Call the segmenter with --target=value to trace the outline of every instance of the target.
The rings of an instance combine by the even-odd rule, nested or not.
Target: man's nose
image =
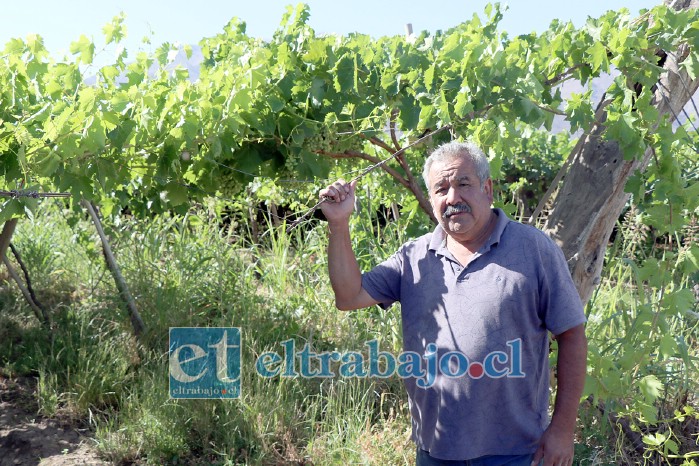
[[[461,201],[456,188],[452,186],[448,189],[446,200],[449,205],[453,205]]]

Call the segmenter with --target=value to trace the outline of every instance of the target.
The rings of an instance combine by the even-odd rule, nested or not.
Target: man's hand
[[[557,335],[556,339],[558,344],[557,379],[557,391],[553,415],[549,426],[541,437],[539,447],[535,454],[532,465],[538,465],[543,458],[543,466],[570,466],[573,460],[574,446],[574,436],[578,408],[585,380],[587,343],[583,323]]]
[[[355,193],[356,181],[350,184],[341,179],[319,192],[320,198],[328,198],[327,202],[322,203],[320,207],[327,220],[331,223],[338,221],[347,221],[354,209]]]
[[[352,310],[371,306],[378,303],[362,288],[362,276],[351,245],[349,226],[349,218],[354,209],[354,205],[356,181],[349,184],[341,179],[319,192],[320,197],[329,199],[321,204],[321,208],[328,222],[329,229],[328,244],[328,268],[331,285],[335,294],[336,308],[343,310]]]
[[[535,454],[531,465],[534,466],[541,464],[544,466],[569,466],[573,464],[574,446],[574,433],[555,428],[552,423],[544,433],[540,441],[539,447]],[[539,463],[543,460],[543,463]]]

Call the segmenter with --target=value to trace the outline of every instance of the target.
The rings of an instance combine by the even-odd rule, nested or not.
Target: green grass
[[[0,370],[11,375],[29,375],[38,378],[36,398],[43,415],[67,417],[92,428],[100,455],[117,464],[304,464],[409,464],[414,456],[405,391],[398,379],[265,379],[254,374],[253,362],[264,351],[281,351],[280,342],[290,338],[309,343],[315,351],[361,349],[364,341],[378,339],[382,349],[396,352],[401,348],[400,317],[397,306],[387,311],[376,308],[350,313],[336,311],[326,272],[324,226],[304,233],[268,228],[257,245],[232,229],[223,230],[203,213],[177,217],[162,216],[145,221],[126,219],[108,230],[116,256],[148,329],[141,342],[133,338],[129,321],[100,253],[91,225],[80,219],[71,228],[64,218],[72,217],[46,205],[33,222],[21,221],[14,240],[28,266],[40,299],[50,307],[55,327],[48,336],[26,307],[19,292],[9,283],[0,288]],[[649,435],[672,429],[677,440],[693,417],[653,424],[642,418],[644,403],[664,416],[684,404],[697,406],[695,398],[680,399],[697,378],[679,354],[663,360],[652,356],[662,338],[660,319],[643,320],[643,305],[647,303],[677,337],[687,342],[687,357],[697,358],[697,329],[669,316],[660,299],[639,295],[628,268],[621,263],[610,269],[590,309],[591,381],[618,380],[618,386],[596,387],[595,403],[582,404],[576,464],[615,464],[627,457],[628,443],[599,409],[599,397]],[[168,396],[168,329],[172,326],[229,326],[242,328],[242,396],[236,400],[171,400]],[[392,252],[405,239],[403,227],[391,226],[378,235],[372,226],[355,230],[355,240],[362,263],[374,263]],[[638,383],[649,374],[661,381],[661,392],[654,400],[644,398]],[[682,447],[687,450],[693,438],[688,434]]]

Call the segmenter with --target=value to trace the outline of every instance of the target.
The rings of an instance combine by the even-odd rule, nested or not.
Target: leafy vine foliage
[[[679,372],[678,357],[691,368],[691,341],[666,336],[683,324],[683,311],[696,313],[696,300],[690,292],[699,268],[699,246],[685,237],[695,237],[699,199],[697,138],[659,114],[652,100],[661,72],[662,56],[686,46],[690,52],[681,65],[694,80],[699,72],[699,15],[696,10],[675,11],[659,6],[634,19],[627,10],[610,12],[579,27],[555,20],[546,31],[512,37],[497,28],[504,12],[497,3],[450,30],[391,37],[317,35],[308,24],[310,12],[306,6],[289,7],[271,41],[248,37],[244,22],[233,18],[220,34],[200,41],[203,60],[196,80],[173,60],[179,52],[191,56],[192,48],[163,44],[152,54],[140,52],[131,60],[123,50],[111,64],[93,69],[96,44],[83,35],[70,46],[72,57],[59,62],[49,56],[40,36],[12,39],[0,53],[0,189],[33,189],[71,192],[76,210],[81,198],[99,203],[105,215],[127,205],[136,215],[188,210],[192,202],[216,195],[231,197],[251,192],[273,192],[302,206],[328,178],[363,168],[435,129],[449,127],[430,142],[414,148],[384,169],[389,176],[372,176],[366,183],[383,202],[400,204],[408,218],[429,213],[418,175],[429,147],[452,137],[468,137],[484,148],[490,156],[493,177],[501,188],[499,206],[526,218],[572,150],[576,137],[589,131],[598,119],[591,81],[606,76],[612,81],[602,100],[606,116],[604,138],[618,142],[625,159],[640,158],[649,147],[656,155],[646,172],[633,177],[625,189],[631,193],[645,248],[617,239],[605,273],[607,281],[635,277],[639,302],[630,302],[626,295],[609,304],[614,313],[604,325],[595,322],[602,340],[591,345],[591,370],[586,394],[604,399],[622,399],[639,379],[641,395],[631,407],[645,422],[659,421],[653,404],[673,377],[666,371],[662,382],[655,374],[667,366]],[[0,221],[31,214],[38,202],[34,198],[3,199]],[[120,15],[104,27],[104,46],[118,46],[126,33],[125,18]],[[273,182],[281,178],[318,181],[316,185],[297,186],[280,195]],[[567,92],[563,82],[577,82],[580,92]],[[553,134],[554,125],[565,121],[571,129]],[[661,450],[669,444],[654,437]],[[626,335],[615,340],[618,328]],[[632,225],[630,213],[623,227]]]
[[[586,87],[592,79],[613,70],[619,71],[609,92],[607,135],[620,141],[627,157],[634,157],[649,144],[667,148],[678,137],[666,126],[651,134],[656,119],[648,98],[660,71],[655,53],[658,48],[669,49],[682,42],[695,44],[699,32],[692,12],[673,13],[662,7],[634,21],[627,11],[610,12],[578,29],[555,20],[545,33],[510,37],[496,28],[503,13],[498,5],[487,7],[485,20],[477,16],[448,31],[407,37],[319,36],[308,26],[309,9],[301,5],[288,9],[277,32],[268,42],[245,35],[245,23],[234,18],[219,35],[200,41],[204,58],[197,80],[191,80],[188,71],[171,63],[179,50],[165,43],[151,55],[141,52],[129,63],[124,50],[112,64],[97,69],[90,85],[85,78],[95,55],[95,44],[84,36],[72,44],[73,61],[54,62],[38,35],[10,41],[2,51],[0,154],[2,185],[14,187],[19,185],[71,191],[75,196],[98,200],[106,211],[127,204],[136,211],[184,210],[190,201],[217,193],[236,194],[255,176],[273,177],[324,178],[338,162],[349,168],[383,156],[432,129],[450,124],[451,136],[470,137],[490,152],[495,179],[500,178],[503,163],[515,166],[533,133],[551,129],[556,114],[567,119],[573,131],[585,131],[595,119],[590,89],[563,98],[560,83],[571,78]],[[418,147],[390,174],[416,196],[421,194],[412,174],[418,172],[427,148]],[[123,15],[104,27],[105,45],[118,44],[126,32]],[[2,219],[23,214],[28,201],[12,200],[3,204]],[[698,59],[692,53],[683,65],[693,72]],[[640,94],[632,86],[641,84]]]

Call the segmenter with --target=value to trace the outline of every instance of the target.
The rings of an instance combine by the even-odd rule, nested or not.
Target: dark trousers
[[[533,458],[533,454],[519,455],[493,455],[485,456],[468,460],[446,460],[434,458],[426,451],[417,447],[416,460],[416,466],[530,466]]]

